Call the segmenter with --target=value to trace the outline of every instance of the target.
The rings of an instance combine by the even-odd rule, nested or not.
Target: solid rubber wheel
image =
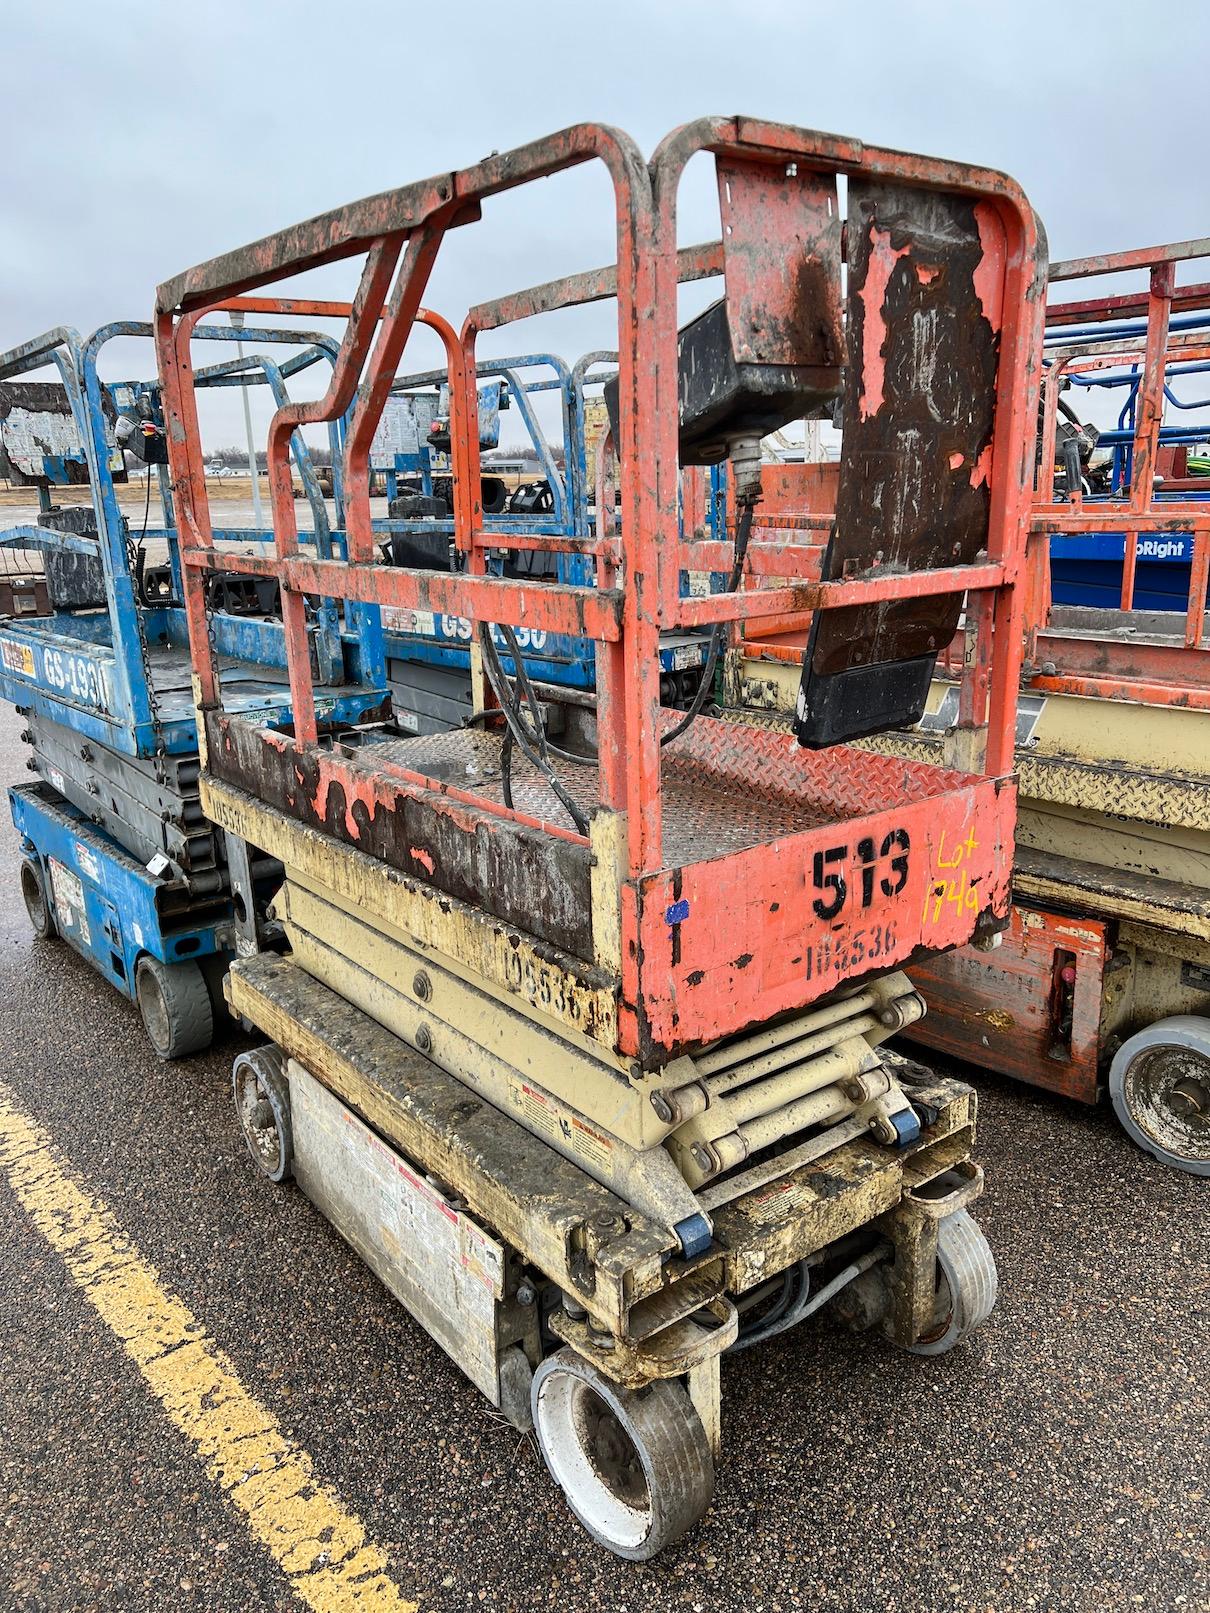
[[[139,959],[136,972],[136,998],[148,1037],[156,1053],[165,1060],[177,1059],[207,1049],[213,1039],[214,1019],[210,996],[202,969],[195,961],[166,965],[150,956]]]
[[[1110,1094],[1118,1119],[1131,1138],[1160,1161],[1196,1175],[1210,1175],[1210,1019],[1185,1014],[1160,1020],[1127,1040],[1116,1053],[1109,1072]]]
[[[281,1183],[292,1175],[293,1147],[289,1083],[283,1068],[280,1051],[270,1044],[238,1055],[233,1064],[233,1090],[237,1114],[248,1150],[261,1172],[272,1182]]]
[[[674,1380],[657,1381],[639,1390],[625,1390],[612,1383],[567,1346],[543,1360],[534,1375],[531,1396],[534,1425],[544,1460],[577,1518],[595,1541],[622,1558],[642,1562],[685,1535],[707,1510],[714,1492],[714,1464],[706,1433],[685,1389]]]
[[[932,1326],[909,1348],[911,1353],[928,1356],[941,1355],[954,1348],[990,1316],[998,1295],[998,1275],[992,1251],[982,1231],[966,1210],[959,1210],[945,1217],[938,1225],[936,1296]]]
[[[32,927],[37,938],[47,940],[53,938],[58,934],[43,875],[39,864],[31,858],[22,858],[20,870],[20,882],[21,892]]]

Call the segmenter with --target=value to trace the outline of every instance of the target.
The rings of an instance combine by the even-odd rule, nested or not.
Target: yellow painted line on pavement
[[[319,1613],[417,1613],[388,1574],[384,1551],[367,1541],[363,1525],[314,1474],[310,1457],[285,1435],[271,1412],[243,1388],[231,1363],[184,1304],[163,1287],[156,1272],[122,1232],[109,1208],[72,1179],[66,1160],[43,1129],[18,1107],[11,1090],[0,1082],[0,1164],[25,1212],[58,1254],[92,1306],[122,1343],[174,1424],[193,1445],[215,1483],[245,1515],[253,1535],[269,1549],[302,1602]]]

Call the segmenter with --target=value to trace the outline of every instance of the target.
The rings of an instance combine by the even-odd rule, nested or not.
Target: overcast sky
[[[607,0],[599,7],[457,0],[419,5],[368,0],[210,0],[117,7],[90,0],[3,0],[4,229],[0,231],[0,345],[7,347],[57,323],[88,330],[113,318],[149,318],[157,282],[205,258],[343,201],[466,163],[580,120],[605,120],[627,130],[647,152],[675,125],[705,113],[745,112],[1007,170],[1023,185],[1045,222],[1054,258],[1194,236],[1208,229],[1204,118],[1200,97],[1180,85],[1179,74],[1201,51],[1207,13],[1198,6],[999,4],[691,0]],[[426,300],[458,321],[470,301],[612,258],[612,205],[602,169],[590,169],[491,203],[487,223],[452,236]],[[564,315],[544,339],[571,359],[588,345],[612,345],[609,316],[601,310]],[[699,182],[684,198],[682,240],[711,235],[709,184]],[[107,368],[150,372],[150,356],[128,344]],[[235,393],[226,393],[211,430],[235,437]],[[353,289],[346,264],[323,272],[328,295]]]

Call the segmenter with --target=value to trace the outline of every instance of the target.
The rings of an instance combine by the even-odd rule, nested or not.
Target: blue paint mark
[[[690,910],[690,905],[687,899],[682,898],[667,908],[665,916],[666,923],[671,926],[678,925],[688,918]]]

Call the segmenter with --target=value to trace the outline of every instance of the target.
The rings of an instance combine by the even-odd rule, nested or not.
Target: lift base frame
[[[214,902],[206,901],[207,922],[191,925],[178,909],[171,928],[164,928],[163,903],[173,898],[175,883],[154,876],[47,784],[15,786],[9,790],[10,809],[26,855],[38,861],[57,932],[122,993],[133,1001],[138,959],[146,954],[167,965],[202,961],[224,951],[228,943],[225,925],[213,922]]]
[[[922,1254],[917,1220],[935,1220],[976,1198],[982,1175],[970,1162],[976,1102],[971,1088],[916,1068],[913,1099],[928,1116],[920,1141],[902,1150],[884,1149],[862,1135],[849,1138],[817,1158],[773,1160],[713,1189],[712,1210],[719,1235],[705,1255],[683,1259],[672,1234],[630,1206],[560,1153],[288,960],[264,953],[235,961],[224,985],[229,1004],[420,1171],[464,1203],[478,1225],[559,1287],[596,1327],[575,1341],[611,1378],[630,1383],[683,1375],[720,1354],[735,1336],[736,1316],[730,1296],[750,1290],[795,1262],[820,1253],[851,1233],[879,1224],[906,1253],[895,1265],[896,1342],[912,1344],[926,1294],[931,1306],[935,1269],[926,1237]],[[940,1202],[919,1193],[931,1181],[958,1170],[965,1186]]]

